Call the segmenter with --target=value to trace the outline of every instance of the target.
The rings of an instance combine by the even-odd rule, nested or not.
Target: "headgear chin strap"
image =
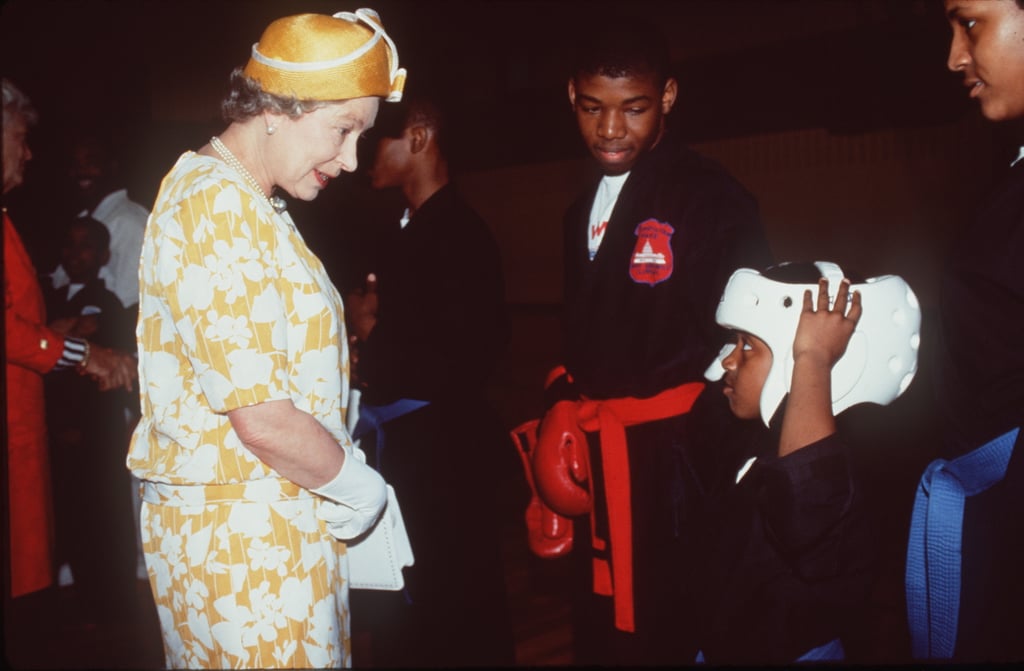
[[[304,100],[333,101],[372,96],[382,97],[391,103],[401,100],[407,71],[399,66],[397,48],[384,29],[379,15],[372,9],[362,8],[352,12],[339,12],[331,16],[320,14],[300,14],[275,20],[264,31],[259,41],[253,45],[250,59],[244,69],[244,74],[258,82],[265,91],[276,95]]]
[[[916,295],[900,276],[885,275],[851,286],[862,295],[862,313],[844,354],[833,367],[831,381],[833,414],[837,415],[853,405],[864,402],[886,405],[906,391],[916,373],[920,336],[921,311]],[[791,386],[793,367],[792,347],[803,303],[803,292],[809,289],[816,298],[817,284],[793,284],[770,280],[753,269],[742,268],[734,272],[727,284],[716,313],[716,322],[726,328],[747,332],[761,339],[772,351],[773,361],[762,390],[760,401],[761,415],[766,427]],[[829,304],[833,304],[843,276],[841,268],[832,262],[816,262],[815,266],[829,281]],[[735,346],[730,344],[725,346],[705,373],[707,380],[716,381],[724,375],[722,363]]]

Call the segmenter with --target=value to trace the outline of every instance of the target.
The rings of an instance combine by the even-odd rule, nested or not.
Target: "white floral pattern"
[[[319,260],[309,251],[287,214],[279,215],[221,162],[187,151],[165,178],[147,227],[141,260],[138,338],[142,417],[133,435],[127,465],[143,482],[142,540],[164,640],[166,662],[170,668],[329,668],[351,666],[346,547],[331,536],[315,515],[321,499],[283,479],[241,444],[225,413],[233,409],[276,399],[290,399],[297,408],[312,414],[347,450],[352,448],[344,426],[349,373],[342,303]]]

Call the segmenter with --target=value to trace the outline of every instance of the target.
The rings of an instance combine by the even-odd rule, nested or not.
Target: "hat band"
[[[339,58],[328,61],[306,62],[295,62],[279,60],[262,55],[258,50],[258,43],[254,43],[252,49],[252,58],[262,64],[280,70],[294,72],[312,72],[329,69],[343,65],[359,59],[374,47],[380,40],[380,35],[376,34],[370,40],[354,51]]]
[[[363,45],[346,55],[329,61],[306,62],[285,61],[268,57],[259,52],[257,42],[252,45],[252,59],[265,66],[285,72],[304,73],[323,71],[343,66],[358,60],[371,51],[383,38],[388,49],[389,75],[392,90],[387,97],[387,101],[396,101],[401,99],[401,84],[405,83],[406,69],[397,67],[398,57],[396,45],[376,20],[375,11],[360,8],[353,12],[339,12],[332,14],[333,18],[343,19],[352,23],[364,23],[374,32],[373,36]]]

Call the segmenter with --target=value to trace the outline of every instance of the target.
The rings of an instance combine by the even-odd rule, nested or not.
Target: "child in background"
[[[60,584],[72,585],[73,605],[87,624],[128,620],[136,616],[134,533],[129,475],[125,462],[129,440],[123,412],[134,397],[123,390],[101,392],[93,380],[70,370],[46,377],[47,426],[50,439],[57,554]],[[47,294],[47,312],[53,329],[70,335],[88,338],[90,342],[124,351],[134,351],[133,314],[123,308],[117,296],[107,289],[98,272],[108,260],[110,235],[103,223],[85,216],[70,221],[61,244],[61,260],[71,283]]]
[[[917,369],[920,311],[914,294],[900,277],[886,275],[852,287],[837,265],[820,262],[816,264],[783,264],[760,273],[746,268],[735,272],[727,285],[715,317],[719,324],[733,331],[734,343],[726,346],[706,375],[713,381],[724,376],[723,391],[736,418],[763,422],[766,429],[726,458],[730,463],[715,473],[702,473],[705,497],[701,532],[693,546],[701,558],[693,590],[699,609],[701,658],[713,663],[779,663],[844,659],[842,640],[863,612],[874,571],[874,548],[863,500],[864,490],[851,465],[849,450],[836,430],[835,415],[861,401],[887,405],[908,387]]]

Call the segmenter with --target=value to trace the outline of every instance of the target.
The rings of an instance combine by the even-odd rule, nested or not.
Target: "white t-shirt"
[[[611,214],[624,183],[629,176],[629,172],[616,176],[605,175],[599,184],[592,207],[588,227],[588,243],[589,257],[592,261],[596,255],[605,234]]]

